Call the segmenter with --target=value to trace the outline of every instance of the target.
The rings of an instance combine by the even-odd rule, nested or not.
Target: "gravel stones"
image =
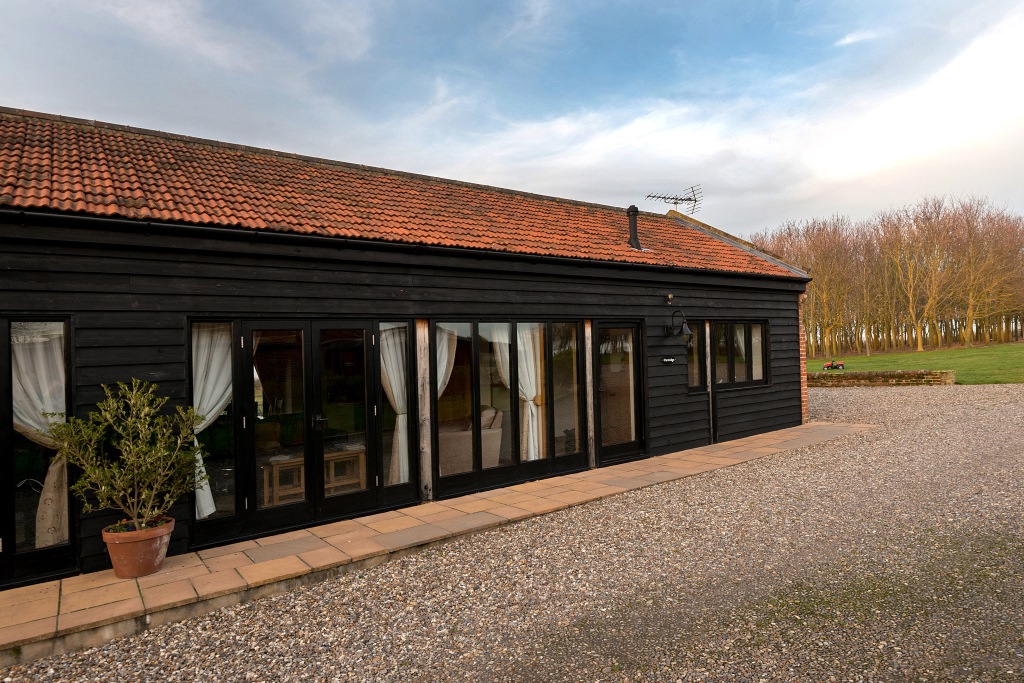
[[[878,424],[874,430],[530,519],[435,547],[384,565],[78,652],[0,671],[3,681],[635,681],[1018,681],[1024,675],[1024,385],[844,389],[811,389],[812,420]]]

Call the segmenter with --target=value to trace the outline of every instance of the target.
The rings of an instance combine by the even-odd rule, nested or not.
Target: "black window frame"
[[[708,373],[707,368],[707,335],[705,329],[705,321],[701,320],[691,325],[691,338],[687,347],[686,364],[687,393],[700,394],[707,392]],[[695,358],[698,369],[698,384],[690,384],[690,355],[691,351],[695,354]]]
[[[79,474],[74,467],[68,467],[69,488],[65,491],[68,514],[68,543],[18,552],[14,540],[14,498],[0,502],[0,532],[11,542],[11,550],[4,543],[5,555],[0,557],[0,588],[10,588],[73,575],[80,571],[80,539],[81,511],[77,497],[73,496],[70,487]],[[0,428],[0,453],[11,453],[14,436],[13,418],[11,324],[21,322],[62,322],[64,335],[65,399],[65,415],[76,416],[76,364],[74,354],[76,349],[74,316],[69,314],[0,313],[0,376],[0,395],[7,398],[0,403],[0,418],[4,423]],[[0,463],[0,480],[7,481],[15,466],[12,461]]]
[[[366,325],[374,338],[367,348],[373,355],[369,363],[369,371],[376,374],[369,395],[378,406],[387,400],[380,384],[380,323],[405,323],[408,331],[407,366],[409,371],[407,380],[410,457],[410,481],[392,485],[374,486],[379,495],[375,508],[357,512],[346,511],[338,514],[316,512],[315,518],[296,524],[300,528],[414,504],[420,500],[421,475],[416,451],[419,443],[419,402],[417,398],[417,359],[415,338],[417,319],[403,315],[356,318],[341,316],[277,316],[265,317],[209,314],[189,316],[185,319],[184,336],[186,351],[186,400],[192,406],[194,386],[192,355],[192,325],[196,323],[230,323],[232,331],[232,361],[233,402],[237,406],[245,399],[243,382],[248,371],[238,343],[247,326],[263,323],[270,327],[296,325],[312,331],[319,324],[327,322]],[[190,549],[203,549],[234,541],[264,536],[274,530],[261,527],[250,513],[245,497],[255,492],[255,484],[246,470],[245,455],[250,432],[243,428],[244,412],[240,409],[234,413],[234,445],[236,476],[236,507],[233,515],[201,520],[195,519],[195,492],[189,494]],[[380,422],[376,422],[369,443],[381,456],[383,437]],[[306,348],[306,356],[312,353],[311,348]]]
[[[711,334],[707,341],[711,363],[711,381],[716,390],[721,389],[743,388],[769,385],[771,381],[769,369],[770,350],[769,335],[769,323],[765,320],[712,320],[710,321]],[[736,363],[733,340],[736,328],[741,326],[744,330],[744,350],[746,375],[749,379],[753,374],[752,326],[761,326],[761,357],[762,379],[751,379],[736,381]],[[727,326],[728,354],[728,378],[724,381],[719,381],[716,349],[710,347],[711,343],[717,340],[717,326]]]
[[[577,448],[574,453],[558,455],[555,448],[553,391],[554,375],[552,326],[557,323],[572,323],[576,326],[578,395],[577,406],[577,423],[585,433],[587,423],[585,369],[585,319],[581,317],[523,316],[510,317],[496,316],[438,315],[428,319],[430,357],[429,362],[432,459],[431,467],[435,496],[441,498],[550,475],[586,469],[589,456],[588,439],[577,436]],[[545,375],[544,379],[545,415],[549,426],[545,440],[546,456],[534,461],[524,461],[521,457],[519,400],[512,401],[508,424],[513,427],[511,432],[512,464],[484,469],[481,462],[479,377],[480,367],[479,326],[486,323],[506,323],[510,325],[510,384],[518,387],[518,325],[537,322],[543,326],[545,338],[544,353]],[[441,476],[439,454],[436,326],[440,323],[468,323],[471,327],[471,384],[473,392],[473,470]]]

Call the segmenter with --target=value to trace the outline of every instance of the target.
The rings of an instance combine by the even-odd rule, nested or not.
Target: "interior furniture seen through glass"
[[[716,323],[713,327],[714,337],[715,379],[716,384],[722,384],[731,382],[730,376],[729,349],[730,349],[729,334],[729,328],[728,324]]]
[[[257,508],[269,508],[306,499],[306,488],[304,454],[306,416],[304,403],[303,342],[301,330],[254,330],[253,368],[256,406],[255,449],[257,496]]]
[[[635,410],[636,403],[635,368],[635,328],[629,327],[618,328],[601,326],[599,333],[599,346],[600,358],[599,376],[601,440],[602,447],[625,444],[638,440]]]
[[[764,325],[760,323],[750,324],[751,340],[751,352],[750,356],[752,362],[751,381],[760,381],[765,380],[763,362],[764,356],[763,335]]]
[[[687,349],[687,363],[688,385],[691,388],[702,388],[705,386],[704,381],[704,372],[702,372],[704,365],[704,342],[705,338],[703,322],[695,324]]]
[[[734,322],[714,323],[715,385],[736,384],[749,384],[766,381],[765,370],[766,344],[764,323]]]
[[[324,497],[330,497],[367,489],[367,471],[366,454],[367,434],[366,338],[363,329],[325,329],[320,331],[320,355],[321,417],[318,421],[323,437]]]
[[[437,357],[437,413],[438,459],[440,477],[473,471],[473,420],[474,416],[472,382],[472,323],[464,322],[447,323],[437,323],[435,330]]]
[[[583,448],[580,423],[581,387],[579,368],[579,322],[444,322],[435,324],[439,472],[442,477],[468,472],[479,466],[483,470],[548,459],[553,445],[555,456],[579,454]],[[478,465],[474,461],[474,440],[478,443],[480,460]]]
[[[733,359],[734,381],[738,383],[748,381],[748,371],[746,353],[746,327],[743,325],[733,325]]]
[[[555,456],[571,455],[581,452],[583,432],[579,425],[580,405],[579,351],[578,344],[579,325],[574,322],[554,322],[552,326],[552,357],[554,434]]]
[[[510,395],[510,324],[502,322],[485,322],[478,325],[477,345],[479,350],[479,380],[480,408],[477,421],[481,442],[481,462],[484,469],[513,464],[511,430],[512,418]]]

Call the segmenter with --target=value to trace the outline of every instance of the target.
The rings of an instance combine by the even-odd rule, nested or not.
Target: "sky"
[[[741,236],[794,221],[840,214],[858,221],[931,195],[985,197],[996,206],[1024,215],[1024,0],[834,0],[702,0],[649,2],[602,0],[0,0],[4,26],[0,49],[0,105],[152,129],[615,206],[663,213],[672,207],[646,195],[682,193],[697,184],[704,195],[697,219]]]

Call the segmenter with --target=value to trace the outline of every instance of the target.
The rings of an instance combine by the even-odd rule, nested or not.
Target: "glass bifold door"
[[[203,464],[209,480],[195,495],[195,539],[198,543],[349,515],[412,499],[415,495],[409,433],[410,381],[410,327],[409,323],[326,322],[192,323],[194,406],[208,417],[199,436],[207,454]],[[234,372],[217,371],[217,356]]]
[[[435,443],[436,491],[440,497],[556,472],[586,467],[582,393],[581,321],[441,321],[433,323]]]

